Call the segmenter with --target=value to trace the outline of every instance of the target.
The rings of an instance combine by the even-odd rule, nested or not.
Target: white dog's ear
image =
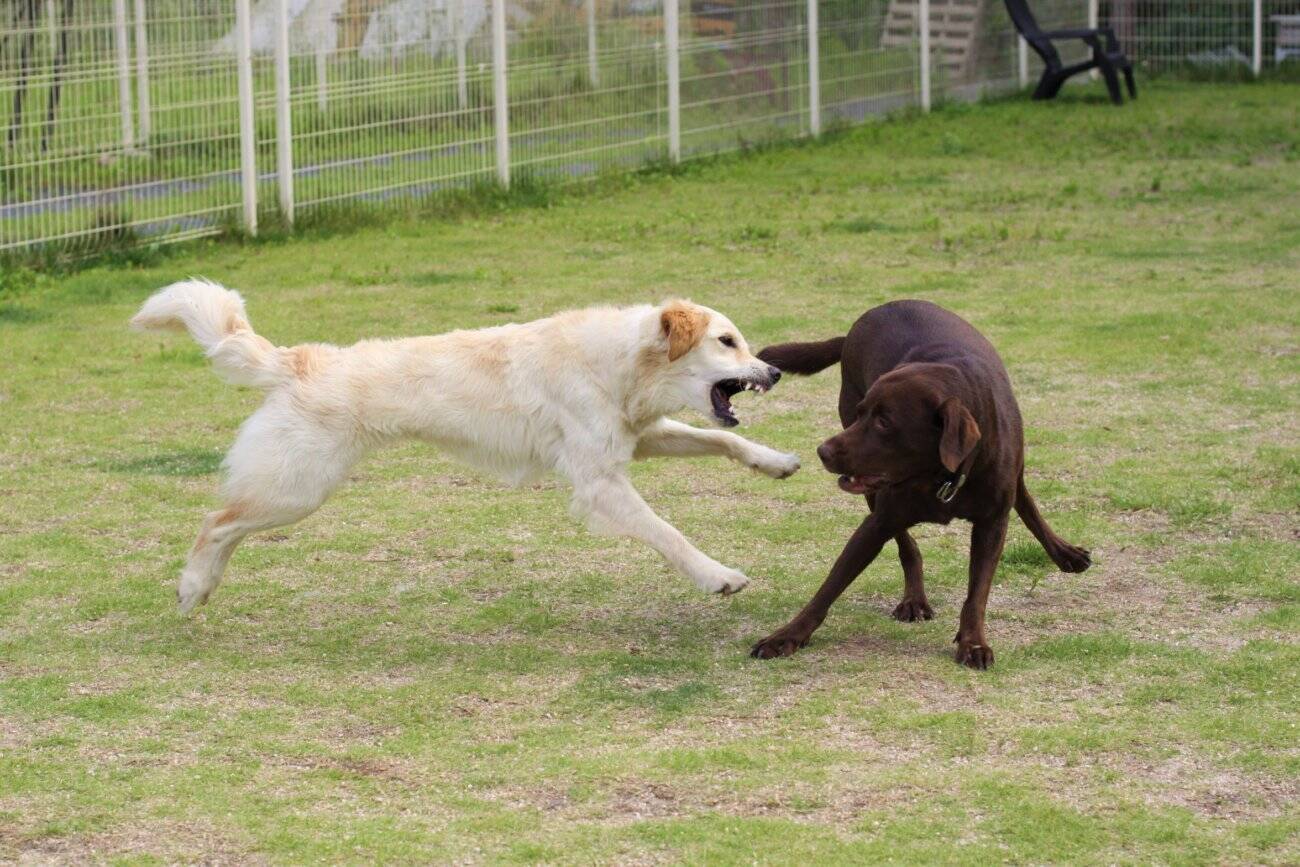
[[[661,329],[668,341],[669,361],[674,361],[689,352],[700,343],[706,330],[708,318],[704,311],[688,302],[673,300],[665,305],[661,315]]]

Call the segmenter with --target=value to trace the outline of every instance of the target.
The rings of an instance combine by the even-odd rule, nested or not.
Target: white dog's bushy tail
[[[187,330],[206,353],[218,375],[233,384],[272,388],[289,380],[293,373],[285,360],[283,351],[252,331],[240,294],[209,281],[192,279],[167,286],[150,297],[131,321],[131,326],[139,330]]]

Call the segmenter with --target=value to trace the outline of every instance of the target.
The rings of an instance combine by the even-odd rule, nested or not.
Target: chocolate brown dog
[[[957,662],[986,670],[995,661],[984,630],[986,601],[1002,551],[1012,506],[1061,571],[1082,572],[1090,566],[1090,552],[1061,540],[1043,519],[1025,485],[1022,422],[1005,367],[993,346],[973,327],[955,314],[926,301],[896,301],[868,310],[845,336],[815,343],[790,343],[767,347],[758,356],[789,374],[813,374],[839,361],[843,372],[838,411],[845,429],[819,446],[818,456],[846,492],[866,496],[871,513],[855,531],[814,597],[789,623],[755,645],[750,654],[758,659],[786,656],[805,646],[835,600],[893,538],[897,543],[904,574],[904,593],[892,616],[901,621],[929,620],[934,616],[924,591],[921,554],[907,529],[923,522],[946,524],[956,517],[972,522],[968,590],[955,640]]]

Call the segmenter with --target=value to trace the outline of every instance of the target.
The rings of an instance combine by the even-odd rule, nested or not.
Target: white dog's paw
[[[706,592],[727,596],[740,592],[749,584],[750,579],[739,571],[718,564],[716,569],[705,575],[698,577],[696,583]]]
[[[213,588],[192,573],[186,572],[182,574],[177,589],[178,611],[181,615],[186,615],[198,606],[206,603]]]
[[[750,465],[755,470],[775,479],[783,479],[792,475],[801,468],[801,462],[797,455],[790,453],[783,453],[763,446],[761,451],[756,454]]]

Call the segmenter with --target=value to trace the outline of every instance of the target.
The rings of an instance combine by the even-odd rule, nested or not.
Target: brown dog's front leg
[[[807,644],[811,636],[824,620],[830,606],[879,553],[883,546],[893,534],[877,513],[872,513],[857,529],[833,566],[828,577],[809,602],[788,624],[754,645],[750,655],[756,658],[766,659],[791,655]]]
[[[968,593],[961,614],[959,630],[954,640],[957,644],[956,659],[959,663],[981,670],[991,667],[994,661],[994,655],[986,640],[984,626],[986,605],[993,577],[1002,554],[1009,516],[1004,513],[997,518],[976,522],[972,528],[970,552]]]

